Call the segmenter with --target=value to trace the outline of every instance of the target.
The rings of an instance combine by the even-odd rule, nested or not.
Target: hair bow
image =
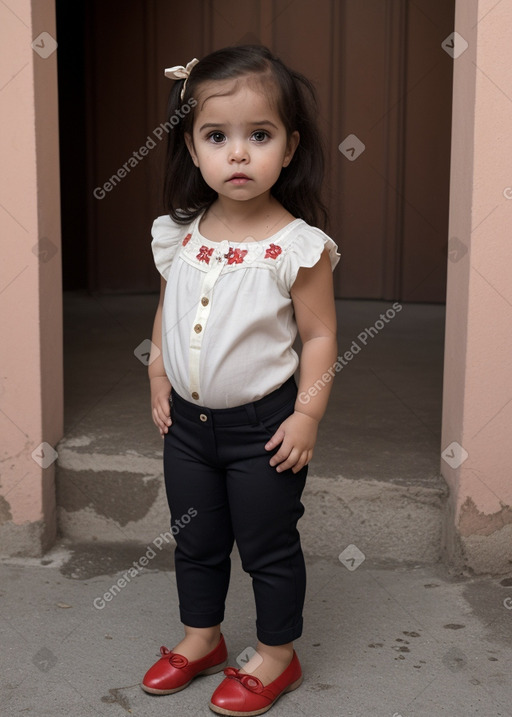
[[[180,65],[165,69],[164,72],[165,76],[171,79],[185,79],[180,95],[180,99],[183,100],[186,84],[189,76],[192,69],[199,61],[197,58],[193,58],[185,67]]]

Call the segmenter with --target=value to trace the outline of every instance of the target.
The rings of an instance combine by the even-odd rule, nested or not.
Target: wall
[[[512,223],[512,104],[511,100],[512,74],[510,51],[512,44],[512,4],[477,0],[458,0],[455,27],[462,38],[458,47],[469,46],[454,61],[454,81],[448,277],[443,408],[443,422],[441,470],[451,490],[446,517],[445,551],[447,559],[461,570],[495,574],[509,572],[512,561],[512,495],[510,438],[512,434],[512,284],[510,276],[512,257],[510,230]]]
[[[54,540],[56,532],[54,476],[55,445],[62,435],[63,400],[62,389],[62,332],[57,97],[54,8],[52,0],[13,0],[0,4],[1,49],[0,110],[1,125],[0,150],[4,171],[0,180],[0,234],[2,238],[2,262],[0,266],[0,317],[3,339],[1,343],[0,432],[2,439],[0,459],[0,550],[13,555],[41,555]]]

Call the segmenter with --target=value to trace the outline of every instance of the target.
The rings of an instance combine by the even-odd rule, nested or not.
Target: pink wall
[[[0,211],[0,231],[2,239],[2,261],[0,267],[0,312],[3,340],[1,344],[0,433],[2,437],[0,491],[0,546],[3,553],[39,555],[55,540],[55,516],[54,465],[51,448],[62,436],[63,401],[62,390],[62,302],[61,275],[56,52],[51,52],[56,37],[54,4],[52,0],[9,0],[0,4],[2,48],[0,107],[1,118],[0,153],[4,170],[0,179],[1,206]],[[35,49],[30,45],[43,32],[50,33],[39,38]]]
[[[510,271],[512,264],[512,244],[510,237],[512,222],[512,68],[511,63],[512,31],[512,4],[458,0],[455,28],[469,46],[454,62],[454,82],[448,276],[441,470],[451,489],[446,521],[446,551],[450,561],[479,573],[509,572],[512,559],[512,449],[512,285]]]

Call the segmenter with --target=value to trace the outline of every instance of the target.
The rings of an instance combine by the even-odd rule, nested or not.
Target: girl
[[[225,677],[211,696],[210,709],[222,715],[258,715],[268,711],[279,696],[300,686],[303,673],[292,642],[302,635],[306,575],[297,522],[305,510],[301,498],[321,419],[330,393],[332,373],[325,374],[337,359],[336,322],[331,273],[341,257],[333,240],[315,225],[326,213],[319,197],[323,167],[313,85],[261,46],[236,46],[219,50],[198,61],[166,70],[167,77],[182,78],[172,88],[167,112],[170,124],[164,191],[167,214],[156,219],[152,228],[154,262],[161,275],[161,293],[153,330],[154,351],[149,364],[152,416],[164,440],[164,476],[176,545],[175,564],[180,616],[186,636],[171,650],[161,647],[161,657],[146,673],[141,687],[152,694],[169,694],[185,688],[198,675],[224,671]],[[230,555],[236,539],[243,569],[251,575],[256,607],[257,650],[242,670],[227,666],[227,650],[221,630],[230,575]],[[292,347],[298,330],[302,341],[299,387],[293,377],[300,361]]]

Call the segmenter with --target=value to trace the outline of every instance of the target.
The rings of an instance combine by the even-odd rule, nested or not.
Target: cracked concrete
[[[98,515],[116,521],[119,525],[124,527],[130,522],[143,520],[148,513],[158,497],[161,483],[159,478],[149,479],[143,474],[125,470],[121,473],[106,469],[104,470],[85,470],[67,473],[66,480],[59,484],[58,498],[58,505],[69,513],[82,510],[88,507]]]

